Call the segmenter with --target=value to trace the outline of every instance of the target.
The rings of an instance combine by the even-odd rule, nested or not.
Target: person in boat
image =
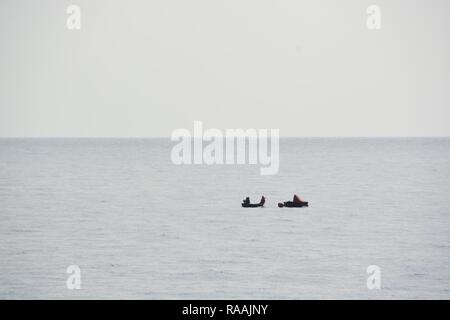
[[[302,200],[299,196],[295,195],[294,195],[292,201],[288,201],[283,203],[279,203],[278,205],[280,208],[285,207],[299,207],[308,206],[308,202]]]
[[[263,206],[265,202],[265,198],[263,195],[260,201],[260,205]]]
[[[293,198],[293,203],[300,204],[305,202],[301,199],[301,198],[296,195],[294,195]]]
[[[243,200],[242,205],[244,207],[262,207],[264,205],[265,201],[265,197],[263,195],[259,203],[257,204],[252,204],[250,203],[250,199],[251,198],[247,197]]]

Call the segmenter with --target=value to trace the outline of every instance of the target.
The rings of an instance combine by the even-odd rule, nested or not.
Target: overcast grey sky
[[[0,0],[0,136],[169,136],[174,129],[183,127],[192,130],[193,120],[202,120],[205,128],[279,128],[281,136],[450,136],[450,0],[396,0],[376,1],[354,0],[271,0],[163,0],[153,1],[71,0]],[[367,16],[366,9],[371,3],[381,7],[381,30],[369,30],[366,25]],[[81,7],[81,30],[68,30],[66,9],[71,3]]]

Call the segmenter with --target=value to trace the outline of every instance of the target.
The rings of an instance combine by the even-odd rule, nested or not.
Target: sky
[[[450,2],[446,0],[385,0],[381,1],[349,0],[192,0],[188,1],[178,0],[95,0],[0,0],[0,137],[169,137],[176,128],[193,129],[193,121],[200,120],[205,128],[280,129],[280,136],[301,137],[321,137],[450,136]],[[67,6],[78,5],[81,11],[81,29],[67,29]],[[377,4],[381,11],[379,31],[367,28],[367,7]]]

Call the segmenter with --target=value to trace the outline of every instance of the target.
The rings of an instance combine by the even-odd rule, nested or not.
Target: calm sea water
[[[0,139],[0,298],[105,298],[132,298],[143,299],[166,298],[266,298],[270,299],[337,298],[389,299],[394,298],[450,298],[450,139],[282,139],[280,146],[280,172],[274,176],[260,176],[258,166],[174,166],[170,160],[171,141],[159,139]],[[81,290],[66,289],[66,267],[77,264],[81,269]],[[381,267],[382,290],[368,290],[366,269],[370,264]],[[295,192],[308,201],[311,207],[301,209],[277,208],[277,202],[290,200]],[[240,202],[247,194],[255,202],[263,194],[267,199],[265,208],[240,209]]]

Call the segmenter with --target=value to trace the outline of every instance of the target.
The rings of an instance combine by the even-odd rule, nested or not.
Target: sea
[[[0,142],[0,299],[450,299],[450,138],[281,138],[278,171],[276,175],[260,175],[260,165],[175,165],[171,160],[171,150],[174,145],[169,139],[3,138]],[[310,203],[308,208],[279,208],[276,203],[292,200],[294,193]],[[257,203],[262,195],[267,199],[264,208],[241,208],[241,200],[248,196]]]

